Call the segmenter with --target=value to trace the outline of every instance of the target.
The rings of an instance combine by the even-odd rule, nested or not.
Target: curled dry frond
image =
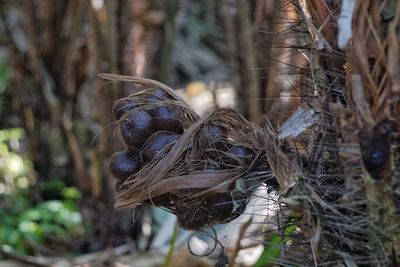
[[[119,208],[133,207],[146,203],[162,206],[176,214],[182,227],[190,229],[197,229],[201,227],[229,221],[237,217],[244,211],[251,192],[265,178],[261,175],[255,179],[253,174],[263,169],[269,170],[269,165],[265,155],[264,145],[266,136],[260,127],[248,121],[233,109],[219,109],[201,119],[172,89],[158,82],[141,78],[102,74],[101,77],[114,81],[124,81],[142,85],[143,89],[122,100],[118,100],[114,106],[113,111],[123,138],[130,152],[141,156],[141,169],[128,177],[120,180],[116,185],[117,199],[115,206]],[[278,184],[269,177],[269,184],[276,189]],[[112,168],[117,166],[113,160]]]

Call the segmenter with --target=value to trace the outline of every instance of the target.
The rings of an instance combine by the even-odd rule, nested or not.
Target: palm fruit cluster
[[[221,182],[221,186],[206,186],[196,185],[197,180],[203,185],[217,173],[228,173],[233,170],[243,170],[255,160],[258,151],[254,149],[255,145],[251,143],[253,139],[239,130],[244,126],[239,122],[224,123],[224,119],[201,119],[174,94],[162,88],[150,88],[116,101],[112,111],[116,121],[119,132],[126,146],[126,150],[117,152],[111,157],[109,164],[109,172],[117,180],[115,187],[118,195],[123,195],[123,199],[135,198],[126,205],[119,205],[133,207],[139,204],[148,203],[166,208],[175,214],[181,227],[188,229],[198,229],[202,227],[228,222],[239,216],[245,210],[249,197],[249,190],[254,187],[254,181],[238,178],[229,177]],[[160,194],[157,190],[149,190],[173,177],[199,177],[191,184],[179,187],[179,183],[173,185],[171,189],[161,188]],[[170,153],[175,155],[175,160],[166,167],[160,167],[161,161],[165,162],[164,157],[174,157]],[[157,183],[145,183],[153,178],[152,173],[158,175],[162,173],[166,176],[160,178]],[[179,146],[181,150],[177,157],[173,146]],[[225,110],[219,114],[234,112],[230,110]],[[239,142],[244,137],[251,141]],[[169,171],[158,171],[157,167],[166,170]],[[178,180],[186,183],[184,179]],[[235,123],[240,124],[236,128]],[[247,128],[247,132],[253,129]]]

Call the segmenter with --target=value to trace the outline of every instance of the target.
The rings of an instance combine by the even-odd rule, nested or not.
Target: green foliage
[[[11,68],[6,64],[5,60],[0,58],[0,117],[2,116],[3,110],[3,105],[4,101],[3,96],[6,92],[7,87],[8,87],[11,76]]]
[[[7,64],[5,62],[1,61],[0,62],[0,94],[4,93],[4,92],[8,86],[11,75],[11,70]]]
[[[35,243],[44,244],[49,236],[53,240],[57,240],[61,242],[67,242],[73,238],[84,234],[84,229],[82,223],[82,216],[77,210],[77,206],[71,199],[59,200],[50,200],[31,206],[27,201],[26,195],[22,191],[16,195],[3,196],[0,201],[5,202],[0,208],[0,217],[4,218],[0,222],[0,244],[8,248],[21,253],[27,254],[32,252],[30,244]],[[77,189],[69,188],[70,192]]]
[[[24,158],[19,154],[22,146],[21,140],[25,137],[25,133],[23,129],[19,128],[14,128],[12,129],[0,130],[0,193],[10,193],[16,190],[28,187],[31,181],[30,176],[32,169],[32,163],[28,160]]]
[[[259,267],[268,266],[274,264],[280,256],[281,252],[281,246],[287,244],[290,239],[291,234],[295,233],[296,232],[298,228],[294,223],[290,223],[286,228],[283,235],[277,233],[271,236],[269,240],[267,240],[264,246],[264,249],[262,253],[255,264],[254,263],[253,267]]]
[[[36,203],[29,201],[31,186],[36,182],[32,173],[32,165],[30,161],[22,157],[19,149],[21,146],[21,141],[25,135],[23,129],[9,129],[0,131],[0,230],[0,244],[3,248],[25,254],[33,254],[32,244],[43,244],[49,240],[59,242],[66,242],[78,236],[82,236],[85,232],[82,222],[82,217],[78,210],[77,202],[80,198],[80,192],[74,187],[67,187],[63,181],[56,179],[49,181],[40,183],[37,187],[39,195],[45,192],[55,192],[59,199],[53,199],[42,202]]]

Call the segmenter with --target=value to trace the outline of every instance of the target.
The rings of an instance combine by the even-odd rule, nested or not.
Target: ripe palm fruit
[[[207,210],[203,207],[201,206],[189,207],[178,206],[176,209],[175,214],[177,217],[178,222],[181,227],[185,229],[192,230],[196,230],[208,225],[209,217],[208,219],[208,214]]]
[[[234,188],[233,190],[223,193],[214,194],[202,199],[196,205],[190,206],[178,206],[175,211],[180,226],[186,229],[195,230],[208,226],[229,222],[237,217],[244,212],[249,198]]]
[[[126,180],[129,176],[135,173],[140,170],[141,164],[139,157],[134,154],[127,151],[120,151],[115,153],[114,153],[110,160],[108,168],[111,175],[117,179],[122,182]]]
[[[180,108],[175,106],[158,106],[160,107],[156,107],[149,112],[153,116],[154,120],[157,130],[164,131],[168,131],[177,133],[181,134],[183,131],[183,129],[181,121],[182,116],[182,112]]]
[[[228,149],[226,153],[226,157],[224,159],[224,163],[228,165],[235,166],[242,166],[250,164],[255,156],[254,151],[247,147],[238,145],[234,145]]]
[[[120,129],[121,134],[126,144],[131,151],[136,151],[140,149],[147,139],[155,130],[153,119],[150,114],[143,110],[132,110],[127,113],[121,118],[119,123]]]
[[[236,218],[244,212],[248,199],[245,195],[238,191],[234,189],[226,192],[225,193],[221,193],[211,196],[207,198],[203,205],[206,207],[211,218],[215,219],[209,223],[211,225],[215,223],[224,223],[232,220]]]
[[[130,98],[122,98],[124,99],[120,99],[115,102],[112,109],[113,114],[116,120],[118,120],[128,112],[138,107],[138,105],[136,101]]]
[[[149,162],[155,158],[160,151],[164,149],[167,145],[179,139],[180,135],[177,134],[172,132],[164,131],[159,131],[154,133],[148,138],[141,151],[141,157],[144,163],[145,162]]]
[[[160,89],[155,89],[147,98],[147,99],[150,103],[154,103],[160,101],[166,100],[170,100],[170,98],[166,92],[164,90]]]
[[[203,138],[206,138],[210,140],[215,143],[222,140],[226,140],[227,136],[227,133],[225,128],[221,126],[212,124],[207,124],[202,128],[201,132],[203,136]]]

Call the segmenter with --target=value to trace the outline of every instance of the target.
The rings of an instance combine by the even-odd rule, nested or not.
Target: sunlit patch
[[[209,247],[210,247],[208,243],[202,240],[198,237],[197,236],[193,236],[193,237],[189,239],[188,244],[189,248],[190,246],[191,252],[195,255],[204,255],[209,253]]]
[[[19,151],[20,149],[20,143],[18,139],[16,138],[11,138],[10,141],[10,145],[11,149],[15,151]]]
[[[74,212],[70,215],[72,216],[70,217],[72,222],[76,224],[80,224],[82,221],[82,215],[78,212]]]
[[[37,223],[35,223],[31,221],[24,221],[26,222],[21,222],[18,227],[21,232],[34,232],[38,230],[38,226]]]
[[[148,222],[144,222],[146,223],[143,223],[142,227],[142,231],[145,236],[150,236],[151,234],[151,226]]]
[[[102,0],[91,0],[91,3],[94,9],[98,10],[102,8],[103,8],[104,4],[104,1]]]
[[[14,155],[13,156],[9,155],[11,156],[7,158],[7,166],[9,171],[14,175],[18,175],[23,173],[24,169],[24,163],[22,158],[18,156]]]
[[[29,182],[27,178],[28,177],[19,177],[17,180],[17,186],[20,188],[27,188],[29,186]]]
[[[49,202],[47,207],[48,207],[49,210],[55,212],[59,210],[63,207],[62,203],[61,203],[57,201],[52,201],[50,202]]]

